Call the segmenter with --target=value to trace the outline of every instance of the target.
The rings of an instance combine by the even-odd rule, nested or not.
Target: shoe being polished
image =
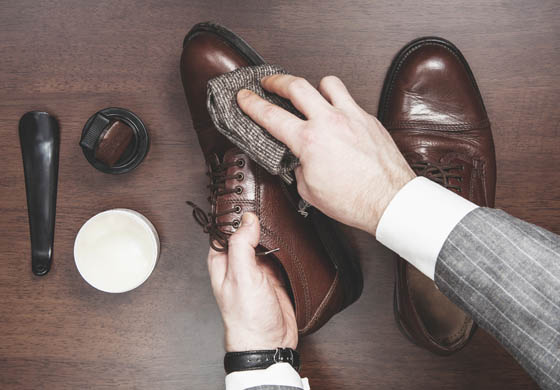
[[[460,51],[452,44],[444,39],[427,37],[415,40],[403,48],[396,56],[386,78],[379,106],[378,116],[417,175],[427,177],[463,197],[481,206],[494,207],[496,174],[495,155],[489,120],[478,88],[469,66]],[[438,291],[434,283],[402,258],[398,258],[396,266],[396,279],[394,297],[395,317],[402,331],[415,343],[437,354],[448,355],[464,347],[472,336],[476,328],[474,321]]]
[[[356,300],[362,292],[362,274],[358,263],[348,252],[328,218],[316,211],[307,219],[298,213],[298,207],[289,195],[294,189],[286,187],[278,177],[269,174],[253,162],[241,151],[216,130],[207,111],[207,83],[209,79],[244,66],[260,65],[265,63],[262,57],[237,35],[221,26],[210,23],[202,23],[194,26],[185,38],[181,62],[181,75],[194,126],[204,155],[211,180],[210,191],[211,212],[207,215],[197,206],[192,213],[210,236],[210,243],[213,248],[220,251],[226,250],[228,237],[239,227],[241,215],[249,210],[259,216],[261,224],[261,236],[258,251],[271,259],[282,268],[289,294],[294,305],[299,332],[303,335],[316,331],[334,315]]]

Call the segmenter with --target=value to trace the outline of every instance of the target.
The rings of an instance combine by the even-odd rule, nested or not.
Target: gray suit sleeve
[[[300,388],[296,387],[289,386],[271,385],[260,385],[262,386],[252,387],[244,390],[301,390]]]
[[[521,364],[543,389],[560,389],[560,236],[515,218],[500,210],[479,208],[469,213],[454,229],[446,240],[436,263],[435,282],[439,289],[461,308],[471,314],[476,323],[494,336]]]

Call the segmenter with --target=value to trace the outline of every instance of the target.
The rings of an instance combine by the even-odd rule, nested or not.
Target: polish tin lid
[[[127,109],[113,107],[101,110],[90,117],[83,128],[80,144],[85,157],[92,166],[105,173],[116,174],[126,173],[137,167],[144,159],[149,149],[149,136],[146,126],[139,117]]]

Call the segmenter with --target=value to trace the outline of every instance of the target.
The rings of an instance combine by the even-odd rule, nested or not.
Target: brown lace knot
[[[425,161],[419,161],[411,164],[411,167],[418,176],[423,176],[449,189],[461,192],[461,186],[451,184],[450,179],[455,179],[462,183],[462,175],[456,171],[464,171],[464,166],[459,164],[453,165],[438,164]]]

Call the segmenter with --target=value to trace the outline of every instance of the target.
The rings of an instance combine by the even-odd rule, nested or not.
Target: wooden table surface
[[[497,207],[560,234],[560,66],[560,13],[558,0],[495,2],[485,0],[308,2],[179,0],[141,1],[1,0],[0,5],[0,300],[0,389],[217,389],[223,387],[221,319],[211,292],[205,262],[207,238],[192,220],[186,201],[206,202],[204,165],[185,102],[179,74],[179,60],[183,36],[197,21],[214,20],[231,28],[249,41],[265,58],[315,82],[327,74],[340,75],[360,105],[375,114],[384,76],[394,54],[407,42],[422,35],[438,35],[451,40],[462,50],[475,73],[492,122],[498,161]],[[536,386],[517,364],[486,332],[479,331],[466,349],[448,358],[435,356],[410,344],[398,331],[392,315],[393,255],[367,235],[351,231],[364,267],[366,289],[358,302],[335,318],[316,334],[300,341],[304,372],[315,389],[381,388],[416,389],[528,389]],[[113,207],[131,208],[147,215],[160,233],[162,249],[158,265],[146,283],[130,293],[115,295],[98,292],[81,279],[74,264],[72,246],[78,229],[91,215]],[[53,268],[46,277],[33,277],[30,268],[30,248],[23,172],[17,131],[18,119],[28,110],[46,110],[58,117],[61,127],[61,150]],[[152,138],[151,149],[144,163],[131,174],[115,177],[98,172],[87,163],[78,145],[81,130],[87,118],[99,109],[111,106],[128,107],[146,122]]]

